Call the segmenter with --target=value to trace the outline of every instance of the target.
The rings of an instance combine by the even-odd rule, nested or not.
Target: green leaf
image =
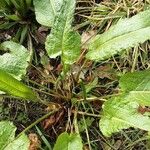
[[[29,141],[27,137],[26,138],[26,134],[25,136],[24,134],[22,135],[18,138],[16,139],[6,146],[4,150],[28,150],[29,145]]]
[[[28,139],[26,135],[24,134],[23,133],[20,137],[16,138],[15,139],[15,134],[16,128],[11,122],[5,121],[1,121],[0,124],[0,149],[3,150],[28,150],[29,146],[29,144],[30,144]]]
[[[129,19],[120,20],[117,24],[113,26],[106,32],[102,34],[98,35],[91,40],[91,42],[89,42],[89,51],[86,56],[88,59],[95,60],[103,60],[109,58],[114,55],[119,53],[128,48],[133,47],[140,43],[142,43],[149,39],[150,39],[150,10],[146,10],[136,15]]]
[[[59,14],[57,16],[52,29],[50,35],[48,35],[45,45],[46,47],[46,49],[50,58],[55,58],[60,55],[61,55],[62,63],[63,63],[63,67],[66,68],[70,65],[74,63],[79,56],[80,55],[80,51],[81,41],[80,36],[77,32],[72,29],[71,25],[73,18],[76,2],[76,0],[64,0],[63,5],[61,9]]]
[[[103,113],[102,117],[100,121],[100,128],[104,135],[109,136],[113,133],[116,132],[120,131],[121,129],[125,129],[131,127],[139,128],[148,131],[150,131],[150,119],[144,112],[143,116],[138,110],[139,106],[150,106],[150,70],[145,70],[147,71],[140,71],[132,73],[128,73],[122,76],[119,83],[122,92],[120,97],[117,97],[113,99],[111,99],[104,103],[103,108]]]
[[[62,4],[63,0],[56,0],[58,1],[54,0],[35,0],[33,1],[34,3],[35,12],[36,16],[36,20],[41,24],[45,26],[51,27],[53,25],[55,18],[55,17],[60,9]]]
[[[150,131],[150,118],[147,116],[143,115],[138,112],[139,104],[135,101],[131,101],[122,96],[123,97],[117,97],[113,99],[111,99],[104,103],[103,108],[103,112],[101,120],[99,125],[102,132],[105,136],[111,136],[112,133],[118,132],[122,129],[126,129],[130,127],[133,127],[142,129],[148,131]]]
[[[18,97],[20,97],[24,99],[30,100],[37,101],[37,97],[35,93],[28,87],[16,79],[12,77],[12,76],[0,69],[0,90],[1,90],[7,93],[8,94]]]
[[[61,150],[59,149],[64,150],[82,150],[83,148],[82,142],[81,138],[79,134],[75,134],[74,132],[74,134],[70,134],[70,135],[66,132],[65,132],[61,134],[58,138],[54,147],[54,150]]]
[[[7,41],[3,43],[0,46],[0,50],[4,50],[2,51],[7,52],[0,56],[0,69],[5,71],[10,74],[14,77],[19,80],[21,80],[22,76],[24,76],[26,74],[26,70],[29,64],[31,58],[31,54],[29,53],[25,47],[17,43],[11,41]]]
[[[131,73],[128,73],[124,75],[120,78],[119,85],[120,86],[122,91],[127,92],[133,91],[136,90],[136,91],[141,90],[141,89],[146,91],[150,91],[150,70],[147,70],[143,71],[139,71]]]
[[[122,76],[119,83],[120,86],[122,91],[125,93],[128,93],[127,99],[130,99],[130,101],[136,101],[140,104],[143,105],[150,106],[150,71],[148,70],[144,71],[140,71],[132,73],[128,73]]]

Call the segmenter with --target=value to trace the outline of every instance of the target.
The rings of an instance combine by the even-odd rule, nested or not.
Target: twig
[[[57,110],[54,110],[48,113],[37,120],[30,125],[21,132],[17,137],[21,136],[21,135],[30,129],[34,126],[39,123],[43,120],[47,118],[49,116],[53,114],[59,110],[60,109],[55,109]]]

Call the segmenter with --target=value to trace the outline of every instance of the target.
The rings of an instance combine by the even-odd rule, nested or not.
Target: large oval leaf
[[[123,96],[121,97],[117,97],[113,99],[111,99],[104,103],[103,108],[103,114],[99,125],[102,132],[105,136],[111,136],[113,132],[114,133],[119,131],[122,129],[126,129],[130,127],[139,128],[143,130],[150,131],[150,118],[147,116],[138,112],[139,105],[138,102],[134,101],[127,100],[125,96],[124,98]]]
[[[70,135],[66,132],[65,132],[61,134],[58,138],[54,147],[54,150],[83,150],[83,147],[81,138],[79,134],[70,134]]]
[[[28,87],[16,79],[12,77],[12,76],[0,69],[0,90],[1,90],[7,93],[8,94],[10,94],[14,96],[23,98],[24,99],[36,101],[38,100],[36,94]]]
[[[139,112],[139,108],[141,107],[150,106],[150,70],[145,70],[147,71],[141,71],[132,73],[128,73],[122,76],[119,82],[119,84],[121,88],[121,92],[120,96],[115,98],[111,99],[104,103],[103,108],[103,113],[102,117],[100,121],[100,128],[104,135],[109,136],[113,133],[116,132],[120,131],[121,129],[125,129],[131,127],[139,128],[148,131],[150,131],[150,118],[144,112],[144,114]]]
[[[114,55],[118,53],[119,53],[125,49],[132,47],[140,43],[142,43],[149,39],[150,39],[150,10],[146,10],[148,11],[145,11],[136,15],[129,19],[120,20],[117,24],[113,26],[106,32],[102,34],[98,35],[91,40],[91,42],[89,42],[89,51],[86,56],[88,59],[95,60],[103,60],[109,58]]]
[[[33,1],[34,3],[36,18],[36,20],[41,24],[45,26],[51,27],[53,24],[58,11],[60,10],[63,0],[35,0]]]
[[[76,0],[68,0],[70,1],[64,0],[63,3],[63,5],[60,12],[56,17],[56,19],[54,23],[54,25],[49,36],[47,38],[45,45],[50,58],[55,58],[60,55],[61,55],[62,62],[64,67],[64,69],[66,65],[70,65],[74,63],[79,56],[80,54],[80,50],[81,42],[80,35],[71,28],[71,25],[73,18],[76,2]]]
[[[128,94],[127,99],[130,99],[130,101],[136,101],[140,104],[143,105],[150,106],[150,71],[148,70],[144,71],[140,71],[132,73],[128,73],[122,76],[119,82],[120,87],[123,92]]]
[[[20,137],[16,138],[15,139],[15,134],[16,128],[11,122],[5,121],[1,121],[0,124],[0,149],[3,150],[28,150],[30,142],[29,144],[29,140],[25,134],[22,134]]]
[[[22,76],[26,74],[26,69],[28,66],[31,58],[31,54],[29,53],[25,47],[17,43],[11,41],[7,41],[3,43],[0,46],[0,50],[2,50],[7,53],[5,53],[2,55],[0,55],[0,69],[1,69],[12,75],[14,77],[19,80],[21,80]]]

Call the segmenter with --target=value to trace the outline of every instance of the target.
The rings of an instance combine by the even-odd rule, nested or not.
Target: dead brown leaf
[[[43,121],[43,127],[44,129],[48,129],[50,127],[55,123],[56,119],[54,115],[51,116]]]
[[[92,31],[83,32],[81,39],[81,42],[83,46],[83,48],[86,48],[89,40],[90,40],[90,38],[94,36],[95,34],[96,36],[97,31],[95,30],[90,30]]]
[[[30,135],[29,133],[29,137],[28,135],[30,142],[29,150],[38,150],[39,146],[40,148],[41,143],[39,139],[38,138],[37,134],[33,133],[31,133]]]
[[[51,127],[57,123],[62,117],[64,114],[64,110],[62,109],[63,110],[56,113],[57,114],[52,115],[46,119],[42,122],[43,127],[45,130]]]

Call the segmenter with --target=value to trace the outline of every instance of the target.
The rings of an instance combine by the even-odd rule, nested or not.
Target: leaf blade
[[[5,150],[21,150],[19,149],[24,150],[28,150],[29,146],[29,140],[25,134],[23,134],[18,138],[17,138],[6,146],[4,149]]]
[[[7,121],[1,121],[0,124],[0,144],[1,150],[20,150],[20,147],[23,150],[28,150],[29,146],[29,140],[25,134],[22,134],[20,137],[16,138],[15,139],[15,134],[16,128],[11,122]]]
[[[0,49],[4,51],[5,52],[7,52],[0,56],[0,69],[5,71],[6,72],[10,73],[12,76],[19,80],[21,80],[22,77],[26,74],[26,70],[28,66],[31,59],[31,55],[24,46],[21,45],[17,43],[10,41],[5,41],[7,42],[3,42],[0,46]]]
[[[5,92],[14,96],[23,98],[24,99],[29,99],[35,101],[37,101],[37,97],[35,93],[28,87],[22,83],[20,82],[16,79],[12,77],[12,76],[0,69],[0,90],[1,90]]]
[[[48,36],[46,40],[45,47],[47,51],[50,58],[55,58],[60,55],[61,55],[62,60],[64,68],[67,68],[67,66],[73,64],[80,54],[80,48],[81,42],[80,35],[75,31],[71,28],[71,24],[73,19],[74,10],[75,10],[76,1],[74,0],[72,0],[68,1],[64,0],[63,5],[60,12],[56,18],[54,25],[51,32]]]
[[[112,133],[118,132],[123,129],[128,129],[126,128],[132,127],[139,128],[143,130],[150,131],[150,118],[147,116],[140,114],[138,111],[139,104],[137,102],[128,100],[124,97],[116,97],[118,98],[111,99],[104,103],[103,110],[103,114],[99,124],[101,130],[104,135],[109,137],[110,135],[111,137]]]
[[[83,148],[82,142],[81,138],[79,134],[70,134],[70,135],[66,132],[65,132],[61,134],[58,138],[54,147],[54,150],[61,150],[59,149],[64,150],[74,150],[72,149],[82,150]]]
[[[104,60],[116,54],[121,52],[125,49],[132,47],[140,43],[142,43],[149,39],[150,39],[150,10],[146,10],[148,11],[145,11],[136,15],[129,19],[125,19],[121,21],[120,20],[117,24],[113,26],[106,32],[93,38],[89,44],[89,51],[86,56],[88,59],[95,60]]]
[[[16,129],[13,125],[13,124],[9,122],[1,121],[0,124],[0,146],[3,150],[4,148],[9,142],[10,140],[11,142],[14,138],[15,133]]]
[[[104,135],[109,136],[113,133],[131,127],[139,128],[148,131],[150,131],[150,120],[149,116],[144,113],[139,112],[139,107],[148,106],[150,106],[150,98],[149,100],[150,94],[150,73],[149,69],[144,71],[140,71],[131,73],[128,73],[122,76],[119,82],[122,91],[121,95],[115,98],[111,99],[104,103],[103,109],[103,113],[102,117],[100,121],[100,128]]]
[[[55,17],[57,13],[61,7],[63,0],[56,0],[58,1],[52,0],[35,0],[33,1],[35,9],[36,19],[39,23],[45,26],[52,27],[55,19]]]
[[[121,88],[124,93],[128,93],[128,95],[126,99],[130,99],[130,101],[136,101],[140,104],[145,106],[149,106],[150,104],[150,98],[149,100],[150,94],[150,71],[148,70],[144,70],[146,71],[140,71],[132,73],[128,73],[122,76],[119,82],[119,84]],[[126,84],[127,83],[129,84]]]

